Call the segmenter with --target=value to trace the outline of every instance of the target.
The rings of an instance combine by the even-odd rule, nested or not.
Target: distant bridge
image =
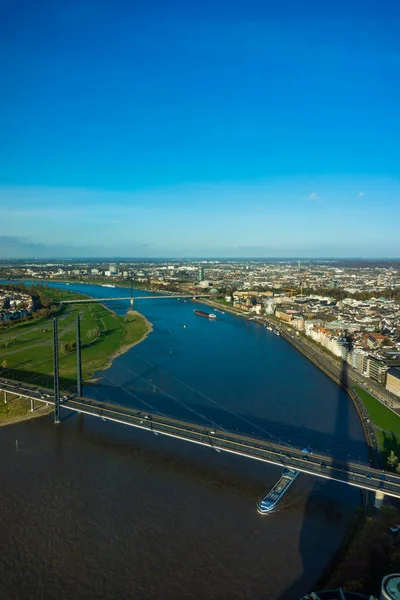
[[[101,302],[120,301],[130,301],[132,305],[133,302],[138,300],[161,299],[193,299],[193,300],[205,298],[209,298],[210,295],[155,295],[151,296],[130,296],[118,297],[96,298],[85,299],[65,300],[61,300],[57,302],[60,304],[69,304]]]
[[[209,447],[218,452],[222,451],[286,468],[291,468],[307,474],[340,482],[374,492],[377,503],[381,502],[385,495],[400,498],[400,476],[365,465],[351,462],[336,460],[333,456],[318,453],[306,454],[295,448],[254,437],[219,429],[214,429],[184,421],[149,413],[145,413],[119,406],[84,398],[63,396],[61,407],[64,409],[94,416],[101,419],[135,427],[157,435],[163,435]],[[31,409],[34,410],[34,400],[54,405],[54,395],[45,390],[39,390],[27,385],[0,379],[0,391],[4,392],[6,401],[8,392],[31,400]]]

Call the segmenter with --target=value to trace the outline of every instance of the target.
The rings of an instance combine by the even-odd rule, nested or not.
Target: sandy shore
[[[147,327],[147,331],[143,335],[143,336],[131,344],[123,345],[114,353],[110,356],[106,364],[101,370],[102,371],[109,369],[112,365],[114,360],[118,357],[126,353],[132,348],[146,339],[149,334],[153,331],[153,326],[144,316],[144,315],[134,310],[128,310],[127,316],[133,316],[137,315],[144,319],[145,323]],[[101,377],[91,378],[93,379],[88,380],[89,383],[96,383]]]
[[[125,353],[138,344],[145,340],[149,334],[153,331],[153,326],[142,314],[134,310],[130,310],[127,312],[127,316],[133,316],[137,315],[144,319],[145,323],[147,327],[147,331],[144,333],[142,337],[131,344],[121,346],[110,358],[110,363],[104,369],[104,370],[109,368],[114,360],[121,355]]]

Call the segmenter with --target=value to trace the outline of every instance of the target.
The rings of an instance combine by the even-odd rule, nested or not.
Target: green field
[[[76,350],[67,351],[63,344],[75,341],[76,316],[79,312],[81,320],[81,336],[83,379],[87,381],[97,371],[109,366],[111,356],[119,351],[121,347],[133,344],[142,338],[149,330],[146,320],[136,312],[129,312],[125,318],[112,313],[102,305],[95,303],[70,305],[62,307],[52,306],[52,313],[58,317],[60,380],[60,387],[66,391],[73,391],[76,386]],[[32,320],[6,328],[0,329],[0,377],[33,383],[35,385],[52,388],[53,384],[53,323],[51,318]],[[84,296],[54,289],[46,289],[45,293],[52,301],[64,299],[83,298]]]
[[[385,455],[389,454],[390,450],[394,450],[397,455],[400,455],[400,427],[400,417],[385,406],[370,394],[358,386],[354,386],[354,389],[362,400],[372,422],[377,426],[376,435],[380,449]],[[381,432],[381,429],[386,430]]]
[[[392,411],[385,406],[370,394],[358,386],[354,386],[354,389],[358,394],[362,400],[366,408],[373,423],[379,427],[386,430],[400,435],[400,417],[398,416]]]

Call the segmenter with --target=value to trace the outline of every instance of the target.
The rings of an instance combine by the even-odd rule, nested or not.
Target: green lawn
[[[376,399],[370,394],[358,386],[354,386],[354,389],[358,394],[362,400],[366,408],[373,423],[379,427],[386,430],[400,435],[400,417],[393,412]]]
[[[79,312],[81,322],[81,336],[83,379],[88,380],[95,372],[104,368],[110,364],[110,357],[122,347],[138,341],[149,330],[145,319],[137,313],[129,311],[125,318],[113,313],[98,303],[69,305],[56,310],[58,317],[60,381],[60,387],[64,390],[73,390],[76,385],[76,352],[63,353],[61,349],[64,342],[74,341],[76,334],[75,328],[76,316]],[[0,376],[7,378],[28,382],[52,389],[53,383],[53,328],[52,317],[45,319],[33,320],[0,330]],[[45,293],[54,301],[68,298],[81,298],[85,296],[48,288]]]
[[[383,452],[384,461],[392,449],[398,457],[400,454],[400,427],[400,417],[390,410],[370,394],[358,386],[354,386],[353,388],[361,398],[367,410],[372,422],[379,428],[386,430],[385,432],[377,428],[375,431],[380,450]]]
[[[225,298],[211,298],[211,300],[220,304],[224,306],[231,307],[232,307],[232,303],[225,300]]]

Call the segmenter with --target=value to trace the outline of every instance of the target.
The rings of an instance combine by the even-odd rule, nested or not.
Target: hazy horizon
[[[228,257],[220,256],[204,256],[200,255],[196,256],[145,256],[141,257],[133,256],[58,256],[54,256],[9,258],[0,259],[0,263],[18,263],[50,261],[67,262],[91,262],[95,263],[108,262],[164,262],[168,261],[175,262],[182,262],[186,261],[191,262],[211,262],[218,261],[222,262],[249,261],[260,262],[264,261],[269,262],[303,262],[307,263],[324,262],[342,263],[349,262],[362,262],[373,263],[400,262],[400,256],[384,257],[364,257],[360,256],[356,257],[320,256],[313,257],[305,256],[235,256]]]

